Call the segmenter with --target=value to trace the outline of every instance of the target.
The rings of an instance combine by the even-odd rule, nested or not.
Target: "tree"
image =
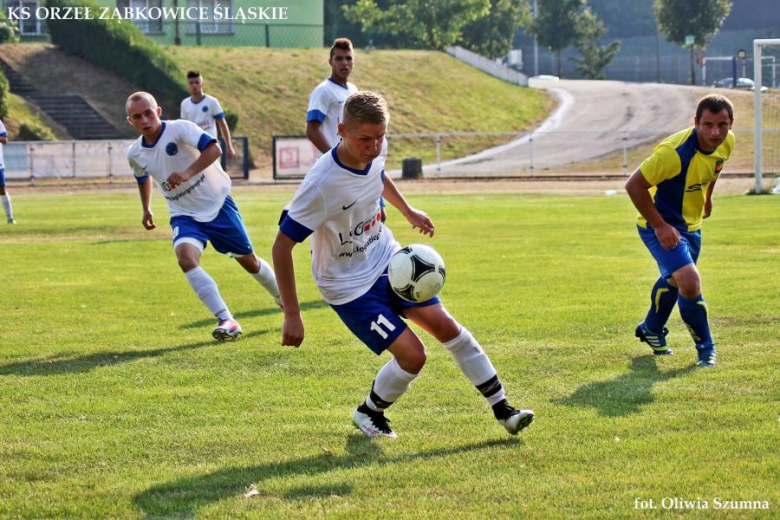
[[[577,37],[577,21],[580,11],[584,4],[584,0],[542,0],[538,4],[537,18],[530,24],[530,31],[536,35],[539,44],[556,53],[557,63],[557,75],[561,78],[561,52],[571,45]]]
[[[656,36],[657,30],[653,8],[654,0],[587,0],[587,4],[591,7],[595,15],[603,22],[607,29],[607,35],[611,38],[629,38],[645,36]]]
[[[7,18],[4,12],[0,12],[0,43],[15,43],[19,41],[19,29],[16,21]]]
[[[601,38],[606,34],[607,30],[603,22],[588,7],[582,12],[577,21],[577,37],[575,41],[575,47],[582,54],[582,58],[570,58],[576,65],[577,70],[587,78],[596,79],[606,79],[603,70],[610,63],[620,48],[620,44],[617,40],[605,46],[599,45]]]
[[[441,50],[460,41],[462,27],[488,14],[491,5],[489,0],[358,0],[353,6],[343,6],[345,19],[352,23],[360,23],[363,30],[375,44],[383,43],[389,46],[405,48],[431,48]]]
[[[361,30],[361,24],[348,22],[344,16],[344,7],[354,5],[357,0],[326,0],[324,3],[324,44],[328,48],[336,38],[345,37],[349,38],[357,48],[366,46],[368,42]]]
[[[470,23],[463,28],[461,44],[465,47],[477,53],[492,59],[498,58],[507,54],[512,48],[513,39],[521,23],[527,24],[530,20],[530,12],[527,0],[490,0],[490,11],[484,16]]]
[[[654,7],[656,19],[661,33],[667,41],[674,43],[682,47],[688,47],[690,51],[690,77],[691,85],[695,84],[694,49],[704,50],[708,44],[717,33],[730,12],[731,6],[731,0],[656,0]],[[686,36],[693,36],[693,44],[686,44]]]

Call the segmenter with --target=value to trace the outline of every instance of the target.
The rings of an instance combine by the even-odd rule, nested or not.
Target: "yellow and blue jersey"
[[[666,222],[682,231],[695,231],[701,228],[707,189],[708,185],[717,179],[726,160],[728,160],[734,148],[736,138],[730,130],[727,137],[714,152],[707,154],[699,148],[695,126],[669,136],[656,147],[651,155],[639,167],[644,177],[652,186],[649,191],[656,208]],[[639,226],[647,228],[648,222],[640,214],[637,221]]]

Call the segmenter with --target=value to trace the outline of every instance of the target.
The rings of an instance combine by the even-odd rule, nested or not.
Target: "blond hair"
[[[143,91],[139,91],[134,93],[129,96],[126,102],[126,111],[129,116],[129,107],[131,103],[134,103],[143,99],[147,99],[150,103],[152,109],[156,109],[158,105],[155,98],[151,94]]]
[[[387,104],[383,97],[375,93],[368,91],[363,91],[350,95],[345,102],[343,112],[343,119],[345,126],[353,127],[356,125],[368,123],[373,124],[380,124],[388,121],[389,115]]]

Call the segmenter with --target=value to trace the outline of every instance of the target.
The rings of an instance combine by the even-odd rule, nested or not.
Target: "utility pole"
[[[657,27],[656,49],[657,65],[657,83],[662,83],[661,66],[661,37],[660,28]]]
[[[534,75],[537,76],[539,75],[538,60],[538,48],[537,37],[534,33]],[[533,0],[533,17],[535,21],[537,17],[537,0]]]

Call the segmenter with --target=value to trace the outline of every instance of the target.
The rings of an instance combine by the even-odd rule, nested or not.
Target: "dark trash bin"
[[[412,157],[408,157],[403,159],[402,164],[402,179],[419,179],[423,177],[422,165],[422,161],[420,158]]]

